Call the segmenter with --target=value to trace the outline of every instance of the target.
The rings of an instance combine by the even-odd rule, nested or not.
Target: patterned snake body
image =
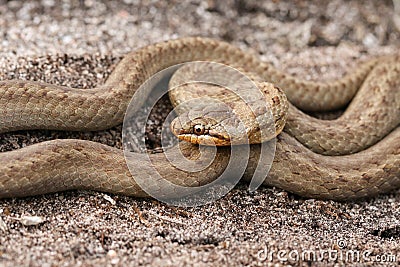
[[[104,85],[91,90],[82,90],[47,84],[22,81],[0,81],[0,133],[24,129],[91,130],[105,129],[121,123],[130,99],[140,85],[155,73],[169,66],[189,61],[204,60],[214,61],[241,68],[277,85],[284,90],[290,103],[285,130],[279,135],[273,164],[265,184],[276,186],[306,197],[343,200],[368,197],[400,187],[400,131],[398,127],[400,120],[400,65],[398,57],[375,59],[362,64],[356,70],[340,79],[326,83],[301,80],[274,69],[271,65],[258,61],[254,56],[226,43],[204,38],[185,38],[151,45],[129,54],[119,63]],[[2,153],[0,171],[0,198],[26,196],[73,189],[90,189],[141,197],[146,195],[135,182],[126,165],[122,151],[89,141],[73,140],[53,140],[14,151]],[[212,164],[200,172],[185,172],[172,167],[163,154],[149,155],[156,168],[162,172],[164,178],[176,184],[192,186],[206,184],[222,173],[229,159],[229,147],[220,147]],[[335,121],[321,121],[306,115],[295,107],[309,111],[338,109],[345,106],[354,98],[343,115]],[[246,176],[254,172],[259,145],[252,145]],[[192,160],[199,156],[195,145],[181,144],[183,155]],[[140,153],[131,155],[140,165],[141,157]],[[160,193],[173,194],[160,188]]]

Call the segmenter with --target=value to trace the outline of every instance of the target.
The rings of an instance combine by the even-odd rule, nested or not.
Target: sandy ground
[[[141,265],[163,266],[250,265],[254,266],[281,265],[320,266],[359,262],[370,265],[377,261],[395,260],[387,265],[400,264],[400,190],[368,200],[345,203],[300,198],[281,189],[264,187],[253,193],[248,193],[246,184],[241,184],[222,199],[208,205],[194,208],[177,208],[168,206],[153,200],[142,200],[93,192],[74,191],[20,199],[0,200],[0,266],[112,266]],[[394,10],[392,1],[265,1],[219,1],[114,1],[106,4],[94,1],[0,1],[0,79],[21,79],[38,80],[70,86],[89,88],[103,82],[124,53],[153,42],[189,35],[209,36],[224,40],[259,54],[261,58],[290,73],[309,79],[331,79],[339,77],[359,59],[398,51],[400,33],[393,22]],[[0,134],[0,151],[8,151],[46,140],[57,138],[83,138],[121,147],[120,126],[106,131],[91,133],[68,133],[52,131],[35,131]],[[26,225],[26,216],[38,216],[46,221],[34,226]],[[360,260],[345,257],[353,252],[360,255]],[[324,261],[308,257],[309,253],[324,257]]]

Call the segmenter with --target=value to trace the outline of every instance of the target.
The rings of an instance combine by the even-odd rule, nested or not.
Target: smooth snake
[[[277,70],[269,64],[259,61],[255,56],[227,43],[205,38],[189,37],[150,45],[126,55],[116,67],[104,85],[88,90],[69,88],[43,83],[13,80],[0,82],[0,133],[24,129],[48,129],[89,131],[105,129],[121,123],[132,95],[152,75],[165,68],[180,63],[199,60],[219,62],[251,72],[282,89],[289,100],[286,125],[283,132],[277,136],[276,152],[272,167],[264,184],[279,187],[305,197],[341,200],[369,197],[398,188],[400,184],[400,130],[398,126],[400,121],[400,62],[398,56],[376,58],[361,64],[344,77],[330,82],[315,82],[299,79]],[[28,196],[73,189],[88,189],[140,197],[147,196],[135,182],[126,165],[122,150],[89,141],[69,139],[48,141],[13,151],[1,153],[0,178],[0,198]],[[163,171],[163,177],[176,184],[194,186],[205,184],[214,179],[224,170],[229,158],[229,147],[219,147],[214,161],[208,168],[195,173],[182,171],[171,166],[163,153],[150,155],[155,168]],[[336,120],[318,120],[300,111],[333,110],[346,107],[344,114]],[[256,167],[259,145],[253,144],[251,148],[250,159],[245,178],[250,176]],[[182,143],[180,146],[184,155],[190,159],[197,159],[199,151],[194,144]],[[141,164],[140,154],[133,155],[134,160]]]

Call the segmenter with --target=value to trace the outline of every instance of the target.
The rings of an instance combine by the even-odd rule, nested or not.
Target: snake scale
[[[259,60],[253,55],[225,42],[199,37],[188,37],[150,45],[128,54],[119,62],[105,84],[90,90],[75,89],[43,83],[14,80],[0,81],[0,133],[24,129],[46,129],[91,131],[105,129],[122,123],[125,112],[132,96],[141,84],[158,71],[173,65],[196,60],[220,62],[256,74],[262,79],[281,87],[289,100],[286,125],[283,132],[277,136],[276,152],[272,167],[263,184],[279,187],[304,197],[341,200],[369,197],[400,187],[400,75],[400,61],[398,56],[376,58],[361,64],[344,77],[330,82],[316,82],[299,79],[284,73]],[[88,141],[70,139],[48,141],[1,154],[0,179],[0,198],[21,197],[74,189],[88,189],[140,197],[147,196],[136,183],[128,169],[122,151],[105,145]],[[171,166],[163,153],[149,155],[156,169],[162,170],[164,178],[176,184],[191,186],[206,184],[222,173],[228,162],[230,153],[229,147],[219,147],[214,160],[207,168],[198,172],[186,172]],[[346,107],[346,112],[336,120],[323,121],[307,115],[302,111],[334,110]],[[257,164],[259,144],[251,144],[250,159],[244,178],[250,177]],[[199,152],[196,145],[182,142],[180,146],[182,152],[188,159],[197,159]],[[141,165],[141,153],[131,154],[136,163]]]

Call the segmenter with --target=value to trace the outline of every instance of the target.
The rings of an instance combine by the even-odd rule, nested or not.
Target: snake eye
[[[205,129],[204,125],[198,124],[199,125],[195,125],[193,128],[194,133],[198,135],[200,135],[204,134],[205,130]]]

